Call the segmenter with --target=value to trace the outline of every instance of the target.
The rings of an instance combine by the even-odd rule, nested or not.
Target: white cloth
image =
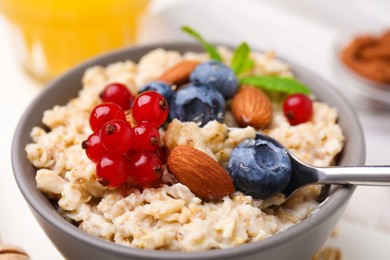
[[[295,1],[279,0],[268,1],[236,0],[193,1],[189,0],[161,0],[155,2],[151,10],[151,15],[145,20],[141,39],[141,43],[181,40],[191,40],[179,30],[181,25],[189,25],[201,32],[208,40],[233,44],[246,41],[254,48],[274,50],[279,54],[294,60],[337,85],[337,80],[332,66],[334,41],[341,28],[355,25],[360,22],[373,22],[390,24],[388,13],[390,6],[389,1],[383,0],[371,1],[367,0],[323,1],[299,0]],[[10,151],[12,136],[17,123],[24,109],[40,91],[42,87],[27,77],[16,62],[8,36],[5,20],[0,17],[0,78],[1,92],[0,111],[1,115],[0,156],[0,238],[3,243],[14,244],[23,247],[33,259],[63,259],[41,229],[28,208],[13,178],[10,157]],[[352,199],[339,225],[339,237],[329,240],[328,244],[341,248],[346,260],[381,259],[390,259],[390,251],[387,247],[390,241],[390,189],[373,187],[367,188],[359,187]],[[388,148],[390,144],[390,112],[374,112],[356,106],[365,133],[367,149],[367,164],[390,164]]]

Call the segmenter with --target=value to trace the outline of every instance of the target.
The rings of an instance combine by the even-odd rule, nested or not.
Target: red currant
[[[137,153],[134,149],[129,149],[129,150],[124,153],[124,154],[129,161],[131,159],[129,158],[133,158],[131,157]]]
[[[164,151],[163,147],[158,147],[155,152],[155,153],[160,159],[163,164],[166,164],[167,160],[166,152]]]
[[[163,170],[163,166],[161,161],[159,157],[155,153],[147,152],[141,152],[134,154],[130,160],[130,176],[137,182],[141,184],[145,184],[153,182],[157,180],[162,176]]]
[[[114,119],[125,120],[126,120],[126,116],[123,110],[117,105],[113,103],[103,103],[98,105],[92,110],[92,111],[90,115],[89,122],[91,128],[94,132],[99,131],[104,124],[109,121]]]
[[[121,120],[111,120],[106,123],[102,128],[100,132],[102,144],[109,152],[116,153],[124,153],[128,151],[132,147],[133,135],[133,131],[130,125],[127,121]]]
[[[103,102],[111,102],[116,104],[120,106],[123,110],[129,110],[134,99],[134,97],[126,86],[120,83],[113,83],[108,85],[107,85],[103,91],[100,95],[101,98]]]
[[[148,151],[152,152],[155,151],[158,146],[160,142],[160,135],[157,129],[152,124],[147,122],[143,122],[133,128],[134,134],[133,145],[133,149],[136,151]]]
[[[161,126],[166,120],[168,116],[169,110],[168,104],[165,98],[160,94],[156,92],[152,91],[146,91],[137,96],[134,102],[132,109],[132,114],[133,118],[137,123],[146,122],[152,123],[156,127]]]
[[[287,97],[283,104],[283,110],[284,114],[288,120],[291,125],[295,125],[309,121],[311,117],[312,113],[312,102],[309,98],[309,97],[303,94],[292,94]]]
[[[102,144],[99,132],[94,132],[87,138],[88,139],[83,141],[81,145],[82,147],[85,151],[88,158],[95,163],[99,161],[103,156],[107,154],[107,151]]]
[[[118,187],[124,183],[127,179],[129,175],[129,163],[127,159],[122,155],[108,154],[103,157],[99,161],[96,166],[96,172],[98,179],[99,183],[105,186],[114,187]]]

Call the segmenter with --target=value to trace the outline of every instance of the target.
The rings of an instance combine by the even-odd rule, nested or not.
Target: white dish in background
[[[366,106],[375,108],[386,109],[390,109],[390,84],[381,84],[365,78],[357,74],[342,62],[340,58],[340,54],[344,47],[352,41],[356,37],[364,35],[377,35],[379,36],[385,32],[385,30],[390,30],[390,26],[380,25],[374,25],[359,25],[353,28],[347,28],[340,30],[335,39],[334,58],[335,72],[340,84],[340,89],[347,94],[353,94],[353,98],[358,102]]]

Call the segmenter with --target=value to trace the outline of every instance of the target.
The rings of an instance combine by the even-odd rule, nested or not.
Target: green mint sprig
[[[215,46],[209,43],[197,32],[193,29],[187,26],[183,26],[182,25],[181,30],[185,32],[199,41],[206,52],[209,54],[210,58],[216,61],[222,62],[222,59]]]
[[[249,45],[245,42],[241,43],[234,51],[232,60],[230,66],[237,77],[243,73],[247,72],[253,68],[254,64],[253,60],[250,59],[250,53],[251,51]],[[221,56],[215,46],[205,40],[201,34],[196,31],[192,28],[188,26],[182,26],[181,29],[183,31],[194,38],[199,41],[205,51],[209,54],[210,58],[216,61],[221,62],[223,61]]]
[[[271,91],[275,91],[290,94],[297,93],[310,94],[310,89],[300,82],[292,78],[276,76],[247,76],[239,79],[239,84],[249,84],[256,87]],[[234,73],[238,77],[244,73],[250,71],[254,66],[254,61],[250,57],[251,50],[249,46],[246,42],[242,42],[234,51],[230,66]],[[217,49],[214,45],[206,41],[201,35],[192,28],[188,26],[182,26],[181,30],[199,41],[203,48],[209,55],[211,59],[219,62],[223,62],[222,58]]]
[[[302,83],[295,79],[287,77],[273,76],[250,76],[240,79],[240,84],[248,84],[260,88],[267,90],[281,92],[288,94],[298,93],[307,94],[311,93],[310,89]]]
[[[234,73],[238,76],[252,69],[254,65],[254,61],[250,58],[250,53],[251,51],[249,45],[245,42],[244,42],[238,46],[235,50],[233,54],[233,57],[230,66]]]

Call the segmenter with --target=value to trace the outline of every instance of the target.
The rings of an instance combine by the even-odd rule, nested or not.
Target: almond
[[[179,86],[188,82],[189,82],[189,77],[192,72],[200,62],[198,61],[189,60],[185,60],[176,64],[165,71],[158,79],[158,80],[171,84]]]
[[[197,196],[203,199],[212,200],[220,199],[234,192],[234,187],[233,182],[227,171],[218,164],[219,163],[205,153],[190,146],[180,145],[174,148],[170,153],[167,164],[169,172],[173,174],[179,182],[185,185]]]
[[[0,259],[4,259],[4,260],[8,259],[19,260],[26,260],[30,259],[30,258],[25,251],[19,248],[14,246],[0,245]]]
[[[238,124],[242,127],[251,126],[257,129],[262,129],[266,127],[271,123],[272,119],[273,110],[271,101],[269,97],[260,89],[249,85],[243,85],[238,92],[233,98],[231,106],[231,110]]]

